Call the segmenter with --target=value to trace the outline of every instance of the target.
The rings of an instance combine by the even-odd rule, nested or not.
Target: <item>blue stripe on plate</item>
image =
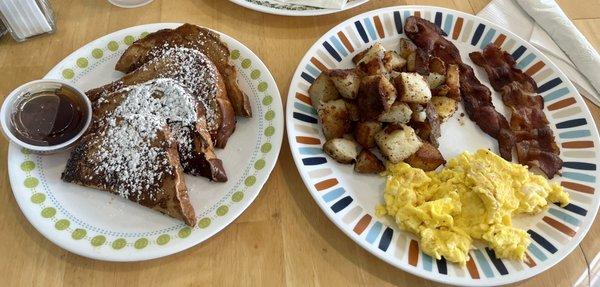
[[[319,165],[323,164],[327,162],[327,159],[324,157],[308,157],[310,158],[306,158],[302,159],[303,164],[307,166]]]
[[[334,46],[338,52],[342,54],[345,58],[348,54],[346,50],[342,44],[337,36],[338,35],[335,35],[330,37],[330,41],[334,44]]]
[[[495,36],[496,32],[496,30],[492,28],[490,28],[484,37],[480,45],[480,48],[483,49],[491,43],[494,36]]]
[[[404,12],[404,18],[405,20],[411,16],[412,16],[410,11],[406,10]]]
[[[315,124],[318,122],[317,118],[312,117],[301,113],[295,112],[294,111],[293,116],[294,118],[301,121],[309,123]]]
[[[484,274],[487,278],[493,278],[494,276],[493,271],[489,263],[484,255],[479,249],[476,249],[472,252],[476,254],[475,255],[476,260],[478,263]]]
[[[565,162],[563,163],[563,167],[571,168],[572,169],[585,170],[589,170],[593,171],[596,170],[596,164],[591,163],[579,162],[572,162],[568,161],[570,162]]]
[[[532,239],[545,249],[551,253],[555,253],[558,251],[556,247],[551,243],[539,234],[532,230],[530,229],[526,232],[530,235],[531,239]]]
[[[340,211],[344,209],[353,201],[352,197],[348,196],[345,197],[341,199],[331,206],[331,208],[334,213],[338,213]]]
[[[301,75],[301,77],[309,83],[311,84],[313,83],[315,79],[308,74],[304,72],[302,72]]]
[[[537,93],[543,93],[550,90],[555,87],[562,83],[562,80],[559,78],[555,78],[545,83],[538,87]]]
[[[522,45],[516,49],[512,54],[512,56],[515,61],[523,55],[523,53],[528,49],[523,46]]]
[[[572,203],[570,203],[563,207],[562,208],[564,209],[574,213],[582,216],[586,216],[587,214],[587,210],[579,206]]]
[[[422,252],[421,252],[423,264],[423,268],[428,271],[432,271],[433,267],[433,261],[432,257]]]
[[[443,17],[441,12],[436,12],[435,17],[434,24],[441,28],[442,28],[442,17]]]
[[[323,154],[323,150],[321,148],[309,147],[300,147],[299,149],[299,153],[303,155],[318,155]]]
[[[532,244],[529,244],[527,249],[532,253],[534,257],[541,261],[545,261],[547,258],[547,257],[543,252],[542,250],[538,248],[535,244],[531,243]]]
[[[564,87],[554,91],[543,97],[544,101],[547,102],[560,98],[566,95],[570,92],[568,88],[566,87]]]
[[[388,227],[387,226],[380,240],[378,247],[381,250],[385,252],[388,248],[390,244],[393,237],[393,229],[392,229]]]
[[[330,202],[342,196],[345,192],[344,188],[340,188],[342,187],[330,191],[323,195],[323,200],[327,202]]]
[[[438,272],[441,274],[447,275],[447,263],[444,257],[443,258],[442,256],[440,260],[436,260],[437,268],[438,268]]]
[[[398,34],[402,34],[403,32],[403,28],[402,19],[399,11],[394,11],[393,15],[394,19],[395,27]]]
[[[338,53],[331,45],[329,42],[325,41],[324,43],[323,41],[323,46],[332,57],[338,62],[340,62],[342,59],[340,55]]]
[[[366,239],[366,241],[372,244],[373,243],[374,243],[378,236],[383,226],[381,222],[377,221],[371,226],[371,227],[367,234]]]
[[[476,46],[479,41],[485,28],[485,25],[483,24],[479,24],[475,31],[475,32],[471,41],[471,45]]]
[[[376,33],[375,28],[372,23],[370,18],[364,18],[363,21],[372,40],[374,40],[378,39],[378,37]]]
[[[584,137],[591,136],[591,134],[590,130],[574,130],[576,131],[571,131],[563,132],[559,134],[559,138],[564,139],[568,139],[579,138]]]
[[[311,65],[309,64],[307,64],[306,67],[305,67],[309,74],[314,78],[318,77],[320,75],[321,71],[320,71]]]
[[[448,35],[452,32],[451,29],[452,31],[453,18],[454,18],[453,14],[447,14],[446,17],[444,24],[444,32]]]
[[[502,261],[496,257],[494,250],[486,247],[485,249],[489,257],[493,264],[501,275],[505,275],[508,274],[508,269],[507,271],[506,267]]]
[[[587,182],[591,183],[595,183],[595,176],[585,174],[576,172],[562,172],[562,175],[563,177],[575,180]]]
[[[536,58],[535,54],[531,53],[518,62],[517,66],[518,68],[523,70],[526,67]]]
[[[299,102],[294,102],[294,107],[300,111],[311,114],[312,115],[317,115],[317,111],[311,106],[306,105]]]
[[[578,118],[580,119],[575,119],[562,122],[556,124],[556,127],[559,129],[569,128],[586,125],[587,123],[586,119],[584,118]]]
[[[575,226],[579,226],[580,225],[580,221],[576,218],[566,213],[555,208],[552,208],[548,209],[548,213],[549,213],[565,222]]]
[[[358,32],[364,43],[368,43],[369,41],[369,39],[363,26],[360,22],[361,21],[355,21],[355,23],[354,23],[356,27]]]

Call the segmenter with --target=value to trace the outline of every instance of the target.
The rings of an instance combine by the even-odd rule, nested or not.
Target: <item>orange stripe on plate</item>
[[[545,222],[556,229],[569,236],[572,237],[577,233],[572,229],[556,220],[552,218],[545,216],[543,219],[544,223]]]
[[[541,61],[538,62],[525,71],[525,74],[532,76],[542,69],[545,65],[545,63]]]
[[[561,186],[565,187],[565,188],[581,192],[583,193],[594,194],[594,188],[589,186],[577,183],[565,181],[561,181]]]
[[[532,268],[536,266],[536,264],[534,260],[530,257],[528,253],[525,253],[525,257],[526,257],[524,261],[524,262],[528,267]]]
[[[563,108],[576,103],[576,101],[573,97],[565,99],[559,101],[552,104],[547,107],[550,110],[555,110]]]
[[[378,33],[380,39],[381,37],[381,39],[385,38],[385,35],[384,30],[382,24],[382,23],[379,16],[375,16],[373,19],[375,24],[376,29]]]
[[[323,72],[328,70],[328,68],[317,59],[314,57],[313,56],[310,60],[312,64],[314,64],[319,70]]]
[[[413,266],[417,266],[419,254],[419,249],[417,241],[413,240],[412,239],[409,246],[409,250],[408,263]]]
[[[594,147],[594,143],[591,141],[573,141],[569,142],[565,142],[561,144],[563,148],[587,148]]]
[[[359,235],[366,229],[372,218],[371,215],[367,214],[365,214],[358,222],[353,229],[354,232]]]
[[[480,278],[473,256],[469,255],[470,258],[469,259],[466,264],[467,269],[470,275],[473,279],[480,279]]]
[[[414,14],[415,17],[421,17],[421,12],[419,11],[415,11]]]
[[[348,51],[352,53],[353,51],[354,53],[354,48],[346,36],[342,31],[339,31],[337,34],[339,37],[341,41]]]
[[[305,95],[300,93],[296,93],[296,98],[301,101],[307,104],[312,106],[312,102],[310,98],[311,97],[309,97]]]
[[[320,145],[321,143],[321,141],[319,139],[311,137],[302,136],[298,136],[297,135],[296,140],[298,143],[307,144],[311,144]]]
[[[500,34],[496,39],[494,42],[495,45],[499,47],[502,46],[502,45],[506,39],[506,35],[502,34]]]
[[[452,37],[455,41],[459,37],[461,32],[464,20],[463,18],[459,17],[458,17],[455,24]]]
[[[338,185],[338,180],[334,178],[332,178],[320,182],[316,184],[315,183],[315,188],[319,191],[335,186],[337,183]]]

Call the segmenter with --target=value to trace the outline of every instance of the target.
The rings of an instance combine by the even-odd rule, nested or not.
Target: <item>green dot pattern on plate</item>
[[[96,48],[92,50],[92,57],[95,57],[93,58],[98,59],[102,57],[103,55],[103,50],[98,48]]]
[[[268,86],[269,85],[265,82],[260,82],[262,83],[259,83],[258,87],[258,91],[263,92],[267,90]]]
[[[35,167],[35,163],[32,161],[26,161],[21,164],[21,169],[26,172],[32,171]]]
[[[162,234],[156,239],[156,243],[159,245],[163,245],[167,244],[170,240],[170,235],[166,234]]]
[[[79,68],[86,68],[88,65],[88,60],[85,58],[82,57],[77,59],[76,63]]]
[[[31,151],[25,148],[22,148],[21,151],[23,154],[30,154],[31,152]]]
[[[236,192],[232,195],[232,201],[235,202],[239,202],[243,199],[244,195],[244,193],[240,191]]]
[[[256,161],[254,165],[255,169],[259,170],[263,169],[265,165],[265,161],[262,159],[260,159]]]
[[[106,241],[106,237],[102,235],[98,235],[94,237],[93,237],[90,242],[92,245],[93,246],[99,246],[103,245]]]
[[[79,240],[85,237],[87,233],[88,232],[84,229],[77,228],[79,229],[76,229],[72,232],[71,237],[76,240]]]
[[[273,120],[275,116],[275,112],[273,110],[269,110],[265,115],[265,119],[271,121],[269,120]]]
[[[74,71],[71,69],[64,69],[62,72],[62,76],[66,79],[72,79],[74,76]]]
[[[144,32],[140,34],[140,38],[144,38],[150,33],[146,32]]]
[[[270,151],[272,147],[273,146],[269,143],[266,143],[261,146],[261,151],[264,153],[266,153]]]
[[[25,179],[24,183],[25,187],[29,188],[33,188],[37,186],[39,184],[39,180],[37,178],[33,177],[29,177]]]
[[[36,204],[39,204],[45,201],[46,197],[45,194],[41,193],[34,193],[31,197],[31,201]]]
[[[148,239],[144,238],[139,238],[141,239],[136,240],[134,244],[134,247],[137,249],[141,249],[145,248],[148,244],[149,243]]]
[[[209,226],[211,222],[211,219],[206,217],[199,220],[198,225],[201,228],[205,228]]]
[[[250,75],[252,79],[256,79],[255,80],[259,78],[261,74],[262,73],[258,70],[253,70]]]
[[[228,206],[224,205],[222,206],[221,206],[217,209],[216,213],[218,216],[222,216],[226,215],[229,209]]]
[[[129,46],[130,45],[135,41],[133,40],[135,40],[133,36],[129,35],[125,37],[123,41],[124,41],[125,44]]]
[[[125,239],[121,238],[114,240],[113,243],[111,245],[114,249],[118,250],[123,248],[125,247],[127,243]]]
[[[263,104],[263,105],[267,106],[271,104],[273,100],[273,97],[269,95],[268,95],[264,97],[262,102]]]
[[[245,185],[248,186],[248,187],[253,185],[256,181],[256,177],[254,176],[250,176],[245,179]]]
[[[234,59],[234,60],[239,58],[240,56],[240,51],[238,50],[233,50],[231,53],[231,58]]]
[[[189,236],[191,234],[192,230],[191,228],[186,226],[186,227],[183,228],[179,230],[178,235],[181,238],[185,238]]]
[[[42,210],[41,215],[45,218],[49,218],[53,217],[56,213],[56,209],[52,207],[47,207]]]
[[[268,136],[272,136],[274,134],[275,130],[276,129],[272,126],[270,126],[266,128],[265,131],[265,135]]]
[[[249,59],[245,59],[241,62],[241,66],[245,69],[249,68],[251,65],[251,60]]]
[[[66,219],[60,219],[62,220],[58,220],[55,224],[55,228],[58,230],[63,230],[67,229],[70,225],[70,221]]]
[[[119,45],[116,41],[110,41],[107,46],[107,47],[109,50],[114,52],[115,51],[118,49]]]

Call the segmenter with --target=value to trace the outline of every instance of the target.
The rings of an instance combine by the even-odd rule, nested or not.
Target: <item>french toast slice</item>
[[[199,102],[182,86],[176,81],[171,79],[159,78],[141,84],[123,87],[111,93],[103,93],[92,102],[94,122],[113,116],[125,116],[131,114],[147,114],[160,117],[167,123],[176,141],[181,164],[185,173],[206,177],[217,182],[226,182],[227,178],[222,162],[214,153],[211,139],[206,127],[205,113],[203,105]]]
[[[189,199],[182,168],[180,166],[176,143],[171,134],[167,125],[164,125],[162,120],[155,116],[135,114],[124,117],[111,117],[94,122],[93,126],[73,149],[61,178],[65,181],[110,192],[185,222],[189,226],[195,226],[195,213]]]
[[[189,24],[185,24],[175,29],[163,29],[147,35],[147,36],[134,42],[123,54],[117,63],[115,69],[119,71],[127,73],[133,71],[161,53],[164,47],[184,47],[198,50],[208,56],[225,79],[225,86],[227,91],[227,95],[233,105],[236,115],[246,117],[252,117],[252,112],[248,96],[242,92],[238,85],[237,78],[237,71],[235,67],[229,64],[230,52],[226,44],[221,41],[218,34],[208,29]]]

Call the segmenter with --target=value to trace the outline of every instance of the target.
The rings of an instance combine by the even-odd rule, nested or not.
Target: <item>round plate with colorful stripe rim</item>
[[[274,0],[230,0],[230,1],[246,8],[265,13],[288,16],[311,16],[324,15],[339,12],[354,8],[367,2],[370,0],[349,0],[343,9],[330,9],[301,5],[284,3]]]
[[[292,80],[288,97],[286,116],[289,141],[294,160],[307,188],[323,211],[337,226],[362,247],[383,260],[410,273],[439,282],[461,285],[481,286],[506,284],[531,277],[551,267],[571,252],[584,237],[597,213],[599,202],[597,176],[598,149],[599,141],[596,126],[581,96],[561,71],[533,46],[506,30],[478,17],[444,8],[420,6],[403,6],[386,8],[365,13],[349,19],[329,31],[313,45],[302,60]],[[465,62],[474,66],[467,56],[469,52],[481,50],[491,42],[499,45],[516,59],[518,66],[535,79],[539,86],[538,92],[545,101],[545,112],[556,137],[564,164],[561,175],[552,180],[562,185],[571,197],[571,203],[565,207],[552,204],[548,210],[538,215],[515,219],[515,225],[526,230],[532,239],[524,262],[498,259],[490,248],[478,242],[470,253],[470,260],[464,267],[441,260],[436,260],[420,251],[417,238],[399,229],[391,218],[375,216],[375,206],[383,201],[384,178],[377,175],[360,175],[353,172],[353,166],[338,164],[322,152],[324,139],[318,118],[307,94],[308,88],[321,71],[330,68],[350,68],[352,56],[379,41],[388,49],[398,49],[398,39],[402,37],[404,20],[411,15],[418,15],[437,24],[444,30],[447,36],[459,49]],[[497,143],[482,132],[469,118],[459,116],[463,112],[461,104],[454,116],[442,125],[440,149],[445,158],[451,158],[462,152],[486,148],[497,151]],[[494,93],[494,103],[499,111],[506,114],[499,95]],[[481,69],[475,68],[477,77],[486,84],[488,78]]]
[[[283,109],[277,86],[269,71],[258,57],[245,46],[227,35],[221,34],[221,38],[231,50],[231,63],[237,67],[240,87],[249,97],[254,115],[249,119],[238,117],[236,130],[225,149],[215,151],[222,160],[229,178],[227,183],[212,183],[202,177],[186,176],[189,195],[198,217],[197,225],[189,227],[179,221],[109,193],[62,182],[60,177],[69,156],[68,152],[50,155],[36,155],[11,144],[8,153],[8,170],[14,195],[23,213],[36,229],[47,238],[63,248],[80,255],[101,260],[116,261],[136,261],[156,258],[169,255],[191,247],[209,238],[232,222],[252,203],[267,180],[276,162],[283,138]],[[126,48],[139,38],[160,29],[177,27],[182,24],[170,23],[157,23],[127,28],[97,39],[74,52],[54,67],[45,77],[66,80],[85,90],[119,79],[123,74],[114,70],[115,63]]]

